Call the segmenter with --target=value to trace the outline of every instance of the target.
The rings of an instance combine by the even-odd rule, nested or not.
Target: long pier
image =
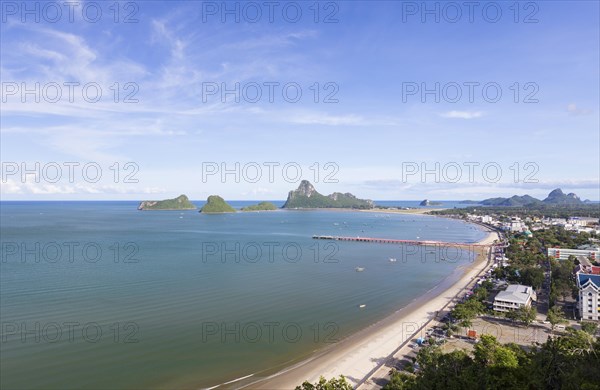
[[[417,245],[428,246],[426,245],[437,246],[443,245],[448,246],[457,246],[486,247],[491,245],[489,245],[470,243],[463,243],[447,242],[427,240],[405,240],[384,238],[362,237],[335,236],[327,235],[313,235],[312,238],[322,240],[345,241],[376,243],[388,244]]]

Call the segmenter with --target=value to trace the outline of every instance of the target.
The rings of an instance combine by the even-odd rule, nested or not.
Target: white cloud
[[[593,110],[585,109],[579,109],[575,103],[572,103],[567,106],[567,110],[570,114],[575,116],[586,115],[593,113]]]
[[[21,194],[24,192],[23,191],[21,187],[16,181],[11,179],[7,179],[6,182],[1,183],[0,188],[0,193],[5,194]]]
[[[483,112],[479,111],[459,111],[453,110],[442,114],[441,115],[446,118],[461,119],[470,119],[479,118],[483,116]]]
[[[254,196],[259,195],[273,194],[273,191],[267,188],[259,187],[254,187],[256,188],[252,188],[249,192],[243,192],[241,193],[243,196],[254,195]]]
[[[38,183],[30,182],[20,183],[9,178],[6,183],[2,183],[0,193],[4,195],[24,194],[37,195],[52,195],[83,194],[157,194],[166,192],[165,188],[155,187],[144,187],[140,188],[136,186],[126,185],[86,185],[80,184],[64,185],[45,183]]]
[[[306,114],[304,115],[299,115],[291,117],[290,121],[293,123],[304,124],[318,124],[334,126],[347,125],[361,125],[363,122],[363,117],[351,114],[350,115],[336,116],[325,114]]]

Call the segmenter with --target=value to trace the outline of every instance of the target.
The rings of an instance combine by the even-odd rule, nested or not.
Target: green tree
[[[408,390],[413,389],[416,383],[416,378],[414,375],[396,371],[395,369],[392,369],[390,382],[387,383],[381,390]]]
[[[473,359],[463,350],[455,350],[449,353],[442,353],[437,350],[426,352],[427,347],[420,351],[417,358],[421,367],[417,377],[417,382],[414,389],[474,389],[479,387],[478,372],[478,368],[474,363]],[[420,356],[422,352],[426,357]]]
[[[594,341],[591,335],[584,332],[570,329],[565,336],[555,338],[550,336],[546,343],[532,355],[532,363],[529,369],[532,382],[536,383],[536,388],[559,389],[599,389],[600,377],[600,356],[598,352],[600,345],[598,340]]]
[[[517,354],[509,348],[501,345],[493,335],[481,335],[481,337],[479,342],[474,346],[474,352],[475,362],[478,364],[490,367],[515,368],[518,366],[518,361]]]
[[[547,321],[549,321],[551,325],[552,329],[553,332],[554,330],[556,325],[560,324],[561,323],[567,323],[564,313],[561,307],[555,305],[548,310],[547,317]]]
[[[476,298],[476,295],[464,302],[457,304],[452,311],[452,317],[458,320],[458,326],[465,328],[472,326],[472,321],[476,316],[484,311],[484,307],[483,303]]]
[[[506,317],[510,319],[511,321],[516,322],[522,322],[527,328],[535,320],[536,316],[536,309],[530,306],[522,306],[517,309],[513,310],[506,313]]]
[[[520,284],[529,285],[533,287],[534,289],[538,290],[542,286],[544,279],[544,273],[542,269],[536,266],[534,267],[530,267],[524,268],[521,272]]]
[[[352,390],[353,388],[346,380],[344,376],[342,375],[338,378],[333,378],[328,381],[323,377],[321,376],[318,382],[313,384],[307,381],[304,382],[301,386],[297,386],[294,390]]]
[[[587,333],[591,335],[594,335],[596,332],[598,328],[598,323],[590,322],[582,322],[581,325],[582,330]]]
[[[536,316],[537,312],[535,308],[531,306],[522,306],[516,310],[517,317],[517,320],[525,324],[526,328],[527,327],[536,319]]]

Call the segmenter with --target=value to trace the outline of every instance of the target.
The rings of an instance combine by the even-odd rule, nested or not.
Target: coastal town
[[[111,0],[0,0],[0,390],[600,390],[600,0],[411,1],[407,0]]]
[[[386,367],[377,371],[388,375],[373,375],[357,387],[361,389],[399,389],[408,388],[397,384],[411,382],[410,376],[419,371],[418,355],[421,350],[430,346],[440,346],[442,352],[467,351],[472,354],[477,344],[491,335],[497,343],[512,343],[526,349],[534,348],[548,342],[548,338],[571,334],[578,331],[597,338],[599,334],[600,306],[600,229],[598,218],[575,216],[564,218],[494,215],[483,213],[475,213],[459,216],[467,221],[484,225],[497,231],[502,240],[491,247],[488,263],[480,276],[476,277],[450,307],[423,326],[416,336],[406,341],[407,348],[402,348],[388,360]],[[542,239],[536,254],[539,261],[531,268],[523,267],[522,259],[537,232],[550,233],[555,236],[569,235],[577,244],[563,240],[549,241]]]
[[[486,262],[476,275],[470,277],[467,284],[456,293],[443,308],[421,323],[413,334],[406,333],[402,343],[362,380],[350,385],[344,377],[329,379],[321,378],[321,385],[330,385],[334,388],[380,389],[393,390],[420,388],[415,385],[425,383],[433,386],[432,372],[444,370],[443,358],[478,359],[480,354],[502,351],[518,360],[522,353],[534,356],[544,351],[555,342],[563,340],[587,343],[586,351],[581,354],[592,353],[600,333],[600,227],[598,217],[575,215],[563,218],[555,217],[533,216],[526,212],[521,215],[502,213],[491,213],[484,208],[479,211],[453,214],[449,209],[445,216],[460,219],[483,226],[497,235],[488,252]],[[593,365],[588,377],[598,378],[600,374],[598,367]],[[310,389],[312,384],[305,382],[300,389]],[[445,371],[443,381],[447,383],[449,374]],[[593,362],[596,358],[588,360],[588,366]],[[460,373],[455,380],[462,381]]]

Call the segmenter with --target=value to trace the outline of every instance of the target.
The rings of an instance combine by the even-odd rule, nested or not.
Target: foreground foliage
[[[307,381],[304,382],[301,386],[297,386],[294,390],[353,390],[352,386],[348,383],[343,375],[338,378],[333,378],[328,381],[323,377],[321,376],[319,381],[313,384]]]
[[[570,329],[567,335],[555,338],[550,337],[546,343],[530,351],[526,351],[515,344],[501,344],[492,336],[483,334],[472,355],[462,350],[457,350],[444,354],[437,345],[424,348],[417,354],[417,362],[420,368],[416,374],[394,371],[390,382],[385,386],[383,390],[462,389],[543,389],[600,389],[600,341],[595,340],[589,333]]]

